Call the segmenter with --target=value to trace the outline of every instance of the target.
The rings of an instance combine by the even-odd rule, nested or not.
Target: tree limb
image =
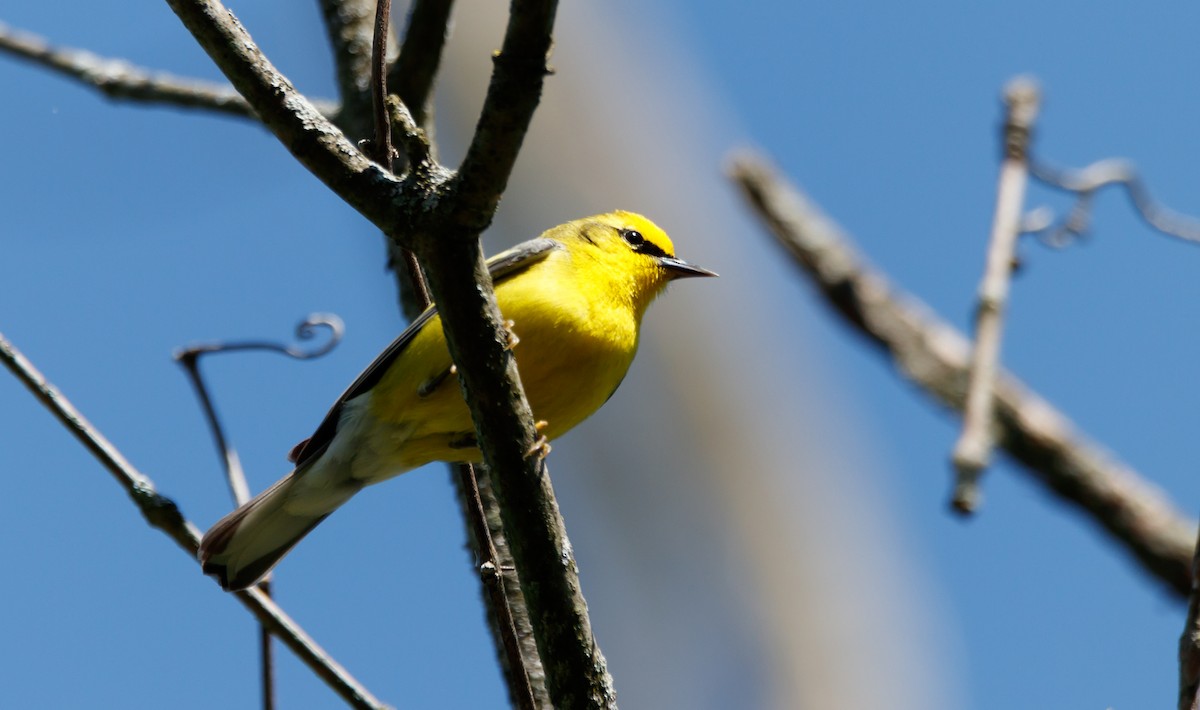
[[[92,87],[113,99],[185,108],[198,108],[244,118],[254,118],[255,114],[246,101],[231,86],[199,80],[182,78],[159,72],[152,72],[121,59],[100,57],[88,51],[52,46],[43,37],[15,30],[0,22],[0,51],[23,58]],[[333,102],[313,102],[319,112],[326,116],[335,117],[339,107]]]
[[[108,470],[127,493],[151,526],[168,535],[195,563],[200,537],[198,529],[184,517],[175,502],[159,493],[151,480],[135,468],[123,456],[34,366],[27,358],[0,333],[0,360],[102,465]],[[266,627],[279,638],[311,669],[352,706],[366,710],[381,710],[387,708],[330,656],[267,596],[256,588],[236,593],[239,601]]]
[[[477,431],[484,459],[492,471],[501,511],[547,676],[547,687],[557,708],[615,706],[612,682],[591,630],[572,553],[543,462],[532,450],[537,436],[486,271],[477,236],[489,225],[540,96],[556,6],[554,0],[513,0],[509,24],[475,136],[458,178],[439,167],[420,177],[411,172],[402,184],[362,155],[335,127],[323,120],[265,58],[233,15],[216,0],[167,0],[177,14],[234,85],[256,109],[265,124],[309,170],[400,245],[413,248],[422,260]]]
[[[969,346],[964,336],[934,316],[921,302],[891,286],[883,275],[868,267],[841,230],[796,188],[783,182],[765,161],[749,154],[735,158],[731,173],[747,201],[838,314],[891,356],[904,376],[942,404],[959,413],[963,408]],[[1072,422],[1007,372],[1000,372],[996,382],[995,401],[998,442],[1034,479],[1104,529],[1150,573],[1181,598],[1191,591],[1196,522],[1183,517],[1160,491],[1075,428]]]

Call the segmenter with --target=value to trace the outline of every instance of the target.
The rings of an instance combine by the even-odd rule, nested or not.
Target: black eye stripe
[[[624,240],[632,247],[635,252],[656,257],[667,257],[668,255],[657,245],[652,242],[646,240],[640,232],[630,229],[620,229],[619,233]]]

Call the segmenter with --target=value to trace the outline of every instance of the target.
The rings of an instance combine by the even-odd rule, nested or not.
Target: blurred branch
[[[764,160],[749,154],[735,158],[731,173],[752,208],[843,319],[885,350],[905,377],[953,411],[962,412],[969,346],[964,336],[934,316],[924,305],[890,285],[884,276],[866,265],[843,231],[792,185],[784,183]],[[1066,417],[1008,373],[1001,371],[996,381],[995,400],[998,442],[1035,480],[1104,529],[1148,571],[1181,598],[1191,590],[1196,523],[1181,516],[1161,492],[1076,429]]]
[[[454,4],[453,0],[415,0],[410,13],[402,47],[399,56],[390,69],[388,82],[394,92],[409,109],[416,124],[428,131],[432,129],[432,87],[440,64],[445,43],[449,33],[449,20]]]
[[[336,80],[344,114],[338,123],[355,142],[371,135],[371,115],[372,95],[370,81],[375,9],[375,0],[318,0],[332,51]]]
[[[43,37],[15,30],[0,22],[0,51],[25,59],[97,89],[109,98],[184,108],[199,108],[245,118],[253,118],[255,114],[246,101],[230,86],[204,81],[177,77],[140,68],[122,59],[105,58],[83,50],[51,46]],[[336,116],[339,107],[331,102],[315,102],[318,111],[327,116]]]
[[[1040,182],[1050,187],[1075,194],[1075,201],[1067,217],[1060,221],[1048,220],[1047,224],[1026,231],[1052,246],[1062,246],[1084,235],[1090,230],[1092,202],[1097,192],[1106,187],[1112,186],[1124,188],[1134,208],[1148,225],[1164,234],[1192,243],[1200,243],[1200,220],[1171,210],[1155,200],[1131,163],[1118,159],[1101,160],[1080,170],[1070,170],[1051,166],[1035,158],[1030,165],[1031,175]]]
[[[123,456],[4,336],[0,333],[0,360],[101,464],[108,470],[127,493],[151,526],[165,533],[195,562],[201,536],[195,526],[182,515],[174,501],[158,493],[153,482],[129,463]],[[256,588],[237,593],[238,600],[265,626],[288,646],[312,670],[353,707],[374,710],[387,708],[335,661],[267,596]]]
[[[979,288],[974,340],[968,372],[967,389],[961,434],[953,449],[952,460],[956,475],[952,504],[954,509],[966,515],[975,511],[980,498],[978,480],[989,461],[993,444],[993,395],[1006,307],[1028,176],[1028,157],[1030,140],[1040,101],[1040,90],[1030,79],[1018,78],[1009,83],[1004,92],[1006,110],[1002,138],[1004,154],[999,173],[996,203],[984,274]]]

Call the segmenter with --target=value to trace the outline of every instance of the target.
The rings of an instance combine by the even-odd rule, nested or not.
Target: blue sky
[[[0,329],[201,526],[214,521],[228,505],[203,421],[169,352],[182,343],[219,338],[285,337],[308,311],[338,311],[351,327],[345,344],[320,362],[299,364],[268,355],[225,356],[205,362],[219,407],[257,488],[285,472],[282,454],[313,427],[337,393],[401,328],[377,235],[293,162],[264,132],[238,120],[113,104],[71,83],[0,57],[0,81],[7,95],[0,301]],[[645,72],[670,72],[717,105],[707,114],[669,117],[680,125],[708,123],[708,140],[691,147],[704,179],[716,185],[726,151],[749,143],[766,152],[854,236],[870,260],[960,328],[967,326],[993,206],[1000,87],[1017,72],[1039,78],[1046,97],[1035,143],[1039,156],[1071,166],[1114,155],[1134,159],[1156,197],[1180,211],[1200,213],[1195,170],[1200,99],[1195,85],[1197,8],[1188,4],[950,3],[748,3],[668,2],[613,5],[619,34],[586,35],[603,51],[660,59]],[[855,474],[879,501],[936,620],[930,658],[948,707],[1143,707],[1173,703],[1182,607],[1093,528],[1001,459],[988,475],[979,518],[965,523],[946,512],[947,460],[956,424],[898,378],[783,267],[775,263],[761,275],[773,288],[746,298],[796,316],[786,329],[810,351],[872,465]],[[253,625],[164,538],[148,529],[94,462],[8,377],[0,377],[0,464],[7,473],[0,541],[9,571],[0,656],[15,671],[0,694],[4,706],[253,707]],[[1191,512],[1200,498],[1196,421],[1200,248],[1159,237],[1132,216],[1122,196],[1099,198],[1091,239],[1060,252],[1023,242],[1024,271],[1015,283],[1002,360],[1017,374]],[[282,591],[284,605],[378,695],[401,707],[491,707],[502,697],[445,475],[422,472],[357,499],[357,525],[332,519],[293,568],[302,581]],[[0,19],[68,44],[184,75],[220,78],[164,5],[124,9],[74,3],[9,7]],[[314,6],[279,2],[233,7],[269,55],[303,89],[327,97],[333,90]],[[728,199],[690,203],[691,219],[740,224],[739,249],[774,254],[760,232]],[[336,699],[286,659],[281,693],[286,707],[336,707]],[[749,288],[715,246],[675,235],[682,255],[729,275],[730,288]],[[639,99],[616,84],[602,88],[603,118],[637,127]],[[705,705],[731,708],[754,696],[754,677],[737,671]],[[592,600],[613,636],[636,622],[600,590]],[[609,548],[574,531],[584,569],[608,571]],[[638,658],[637,647],[618,642],[608,649],[619,689]],[[569,522],[603,515],[565,482]],[[551,82],[576,82],[589,75],[564,58]],[[595,445],[568,438],[555,452],[566,460]],[[1035,187],[1028,202],[1065,208],[1062,197]],[[656,707],[654,694],[625,693],[629,707]],[[609,210],[608,197],[570,209]],[[683,284],[667,300],[688,300],[693,284]],[[502,208],[497,224],[521,222]],[[593,585],[619,584],[602,572]]]

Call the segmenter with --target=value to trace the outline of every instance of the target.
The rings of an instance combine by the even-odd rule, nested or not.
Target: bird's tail
[[[223,518],[210,528],[202,538],[198,554],[204,573],[216,577],[224,590],[230,591],[248,588],[265,576],[297,543],[358,489],[348,490],[344,496],[324,496],[314,505],[310,496],[299,506],[296,494],[297,476],[293,472]]]

